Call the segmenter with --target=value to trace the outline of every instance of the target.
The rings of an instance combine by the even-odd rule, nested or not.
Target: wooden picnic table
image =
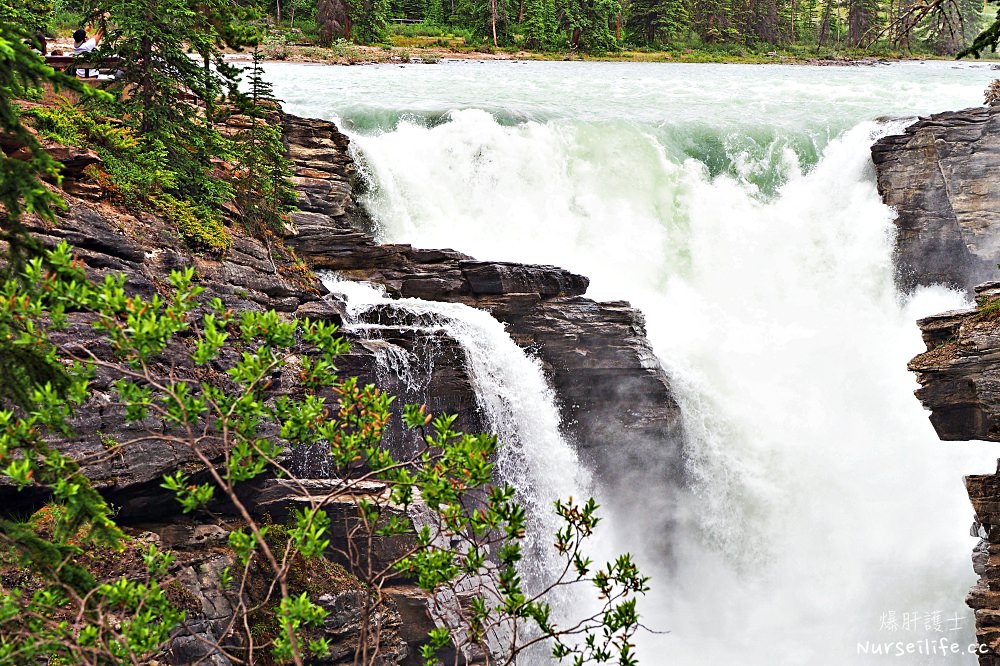
[[[115,56],[92,60],[87,60],[87,54],[79,55],[44,55],[45,63],[57,69],[75,68],[98,69],[118,69],[121,61],[121,58]]]

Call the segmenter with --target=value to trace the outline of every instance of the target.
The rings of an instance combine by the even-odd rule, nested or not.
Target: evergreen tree
[[[42,179],[59,182],[59,165],[42,149],[36,137],[24,125],[14,100],[25,95],[29,89],[46,83],[71,89],[85,97],[106,96],[52,69],[24,43],[26,33],[9,24],[0,23],[0,152],[0,238],[7,246],[6,261],[1,276],[16,283],[30,259],[39,255],[41,250],[28,233],[21,218],[24,213],[33,214],[46,221],[54,220],[55,210],[63,205],[61,199],[43,184]],[[67,379],[61,365],[52,356],[51,347],[25,343],[25,322],[6,312],[0,320],[0,405],[7,407],[12,404],[25,407],[31,403],[33,387],[47,383],[57,389],[65,386]],[[26,284],[21,281],[22,296],[41,285]]]
[[[280,107],[274,96],[271,84],[264,79],[260,53],[255,49],[248,79],[249,91],[236,97],[238,110],[248,119],[247,127],[233,136],[233,155],[235,202],[244,223],[254,236],[267,239],[267,231],[280,231],[288,212],[295,202],[295,193],[289,179],[291,168],[285,155],[278,115]]]
[[[560,29],[569,35],[570,46],[575,49],[600,52],[617,50],[618,45],[615,35],[612,30],[622,9],[621,0],[557,0],[557,10],[560,16]]]
[[[690,21],[687,10],[683,0],[634,0],[629,4],[626,14],[626,26],[641,43],[648,45],[660,44],[685,33],[690,25]]]
[[[848,11],[848,43],[855,48],[863,45],[866,39],[873,30],[877,29],[879,10],[878,0],[850,0]]]
[[[285,3],[290,17],[289,20],[289,28],[294,28],[296,18],[303,19],[315,18],[316,3],[311,0],[291,0]]]
[[[1000,43],[1000,13],[997,17],[988,27],[978,34],[969,46],[958,53],[957,57],[960,58],[971,55],[978,59],[983,51],[988,49],[992,52],[996,51],[998,43]]]
[[[940,11],[934,13],[927,22],[926,31],[922,36],[926,43],[935,53],[954,55],[971,43],[983,27],[983,4],[974,0],[956,0],[944,4]]]
[[[510,39],[509,25],[515,22],[516,17],[512,0],[459,0],[456,6],[456,11],[462,24],[469,29],[478,37],[485,38],[495,46],[508,43]]]
[[[157,188],[167,195],[159,200],[160,208],[173,209],[176,201],[192,201],[198,217],[213,225],[221,225],[217,217],[231,199],[230,188],[212,162],[226,153],[226,143],[213,124],[216,108],[224,91],[235,88],[237,71],[222,59],[221,46],[239,48],[256,40],[257,33],[248,20],[254,16],[247,10],[225,0],[102,0],[91,7],[91,14],[107,9],[110,16],[99,54],[120,57],[126,64],[109,88],[122,95],[111,110],[134,129],[160,167],[172,176],[157,183]],[[199,59],[190,58],[189,52],[197,54]]]
[[[523,11],[523,20],[521,24],[521,31],[524,37],[524,47],[534,49],[546,49],[556,45],[555,0],[525,0]]]
[[[425,24],[433,26],[441,26],[445,25],[444,14],[444,10],[442,0],[424,0],[422,19]]]
[[[70,80],[57,74],[24,43],[26,33],[15,29],[14,24],[0,23],[0,149],[0,203],[3,207],[4,219],[2,240],[9,243],[16,256],[18,248],[23,248],[27,238],[20,218],[23,212],[35,213],[48,220],[54,219],[53,209],[61,204],[60,200],[41,183],[40,178],[58,179],[58,164],[44,152],[34,135],[22,124],[20,112],[13,100],[25,95],[29,89],[48,81]],[[9,155],[23,147],[27,149],[29,159],[15,159]]]
[[[351,11],[347,0],[317,0],[316,18],[319,28],[319,44],[328,45],[335,39],[339,38],[352,39],[352,24]]]
[[[350,14],[351,36],[355,41],[364,44],[380,43],[385,40],[388,34],[388,26],[391,9],[390,0],[347,0]]]
[[[111,0],[105,4],[109,9],[114,27],[106,30],[101,51],[109,55],[116,54],[129,64],[116,79],[114,89],[125,94],[120,104],[125,119],[151,143],[158,142],[169,145],[168,151],[172,163],[187,173],[183,186],[191,185],[204,170],[204,161],[197,158],[207,157],[206,142],[211,140],[195,106],[184,101],[203,101],[216,91],[207,89],[208,82],[199,63],[189,57],[186,36],[191,35],[198,22],[198,16],[186,0]]]
[[[695,0],[690,11],[693,26],[701,38],[710,43],[724,41],[731,36],[732,29],[730,23],[730,0]]]
[[[0,0],[0,25],[5,25],[14,30],[19,30],[25,34],[32,35],[38,32],[46,33],[50,28],[55,11],[55,6],[53,0]]]
[[[413,21],[418,21],[422,20],[425,10],[425,0],[390,0],[390,7],[389,14],[391,17],[405,19]]]

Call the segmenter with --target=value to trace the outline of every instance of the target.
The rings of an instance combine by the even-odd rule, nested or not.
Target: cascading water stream
[[[461,112],[448,125],[357,139],[377,182],[394,184],[373,194],[422,216],[433,220],[462,219],[449,233],[449,243],[462,249],[492,244],[490,256],[522,260],[543,250],[549,260],[589,274],[599,295],[624,294],[646,313],[651,341],[670,373],[686,422],[688,492],[675,542],[677,560],[668,573],[638,540],[619,546],[638,551],[663,582],[647,612],[671,636],[654,639],[674,663],[839,664],[859,660],[857,643],[900,638],[881,631],[882,614],[920,614],[920,627],[908,637],[923,639],[923,615],[962,615],[961,626],[950,636],[965,647],[971,640],[971,619],[960,603],[971,581],[966,533],[969,516],[959,479],[983,463],[937,441],[911,391],[914,383],[905,370],[906,360],[921,349],[915,316],[958,306],[962,297],[933,289],[902,303],[892,283],[892,212],[881,204],[872,181],[867,148],[887,126],[863,123],[828,144],[815,168],[803,174],[790,154],[780,163],[786,182],[768,197],[752,184],[729,176],[710,178],[700,162],[671,163],[651,136],[645,149],[647,170],[628,172],[638,188],[650,187],[652,196],[638,197],[621,182],[627,164],[600,163],[613,174],[604,180],[593,165],[580,164],[581,137],[542,126],[506,128],[475,112]],[[505,165],[469,197],[470,182],[450,182],[451,190],[465,194],[442,200],[443,184],[432,199],[412,200],[398,184],[410,172],[396,165],[395,151],[427,157],[433,143],[455,160],[453,141],[466,146],[472,136],[490,146],[491,162]],[[538,179],[545,190],[541,211],[524,205],[505,225],[500,199]],[[514,165],[522,134],[541,133],[554,145],[548,164]],[[635,515],[613,517],[642,526],[642,516],[656,513],[658,496],[651,491]],[[416,240],[390,225],[413,220],[382,217],[390,238]],[[456,207],[445,214],[416,207],[425,200]],[[407,146],[408,132],[441,135]],[[450,173],[455,164],[431,158],[430,164]],[[916,516],[924,523],[919,533],[908,528]],[[624,221],[609,228],[598,219]]]
[[[972,617],[961,601],[974,578],[969,559],[971,513],[960,476],[991,470],[997,458],[995,446],[939,442],[917,400],[905,362],[923,348],[913,319],[962,305],[962,296],[936,287],[903,297],[893,286],[893,218],[876,193],[868,149],[879,134],[903,127],[870,120],[885,113],[921,113],[977,104],[989,72],[913,64],[864,72],[742,67],[689,69],[616,64],[570,67],[535,63],[513,73],[513,65],[472,65],[400,72],[388,69],[357,75],[358,90],[318,111],[294,90],[278,90],[295,112],[342,117],[370,182],[368,202],[385,240],[429,247],[453,247],[481,259],[551,263],[588,275],[593,298],[626,298],[646,313],[649,337],[670,376],[686,421],[686,482],[677,517],[670,563],[646,547],[647,518],[664,509],[657,488],[643,489],[642,504],[618,511],[615,549],[637,551],[654,580],[654,595],[643,608],[648,625],[671,633],[641,638],[639,656],[645,664],[838,665],[885,660],[862,653],[863,644],[947,639],[962,649],[960,654],[904,654],[896,663],[971,664]],[[524,430],[521,445],[532,450],[534,435]]]
[[[466,357],[467,369],[474,383],[477,403],[489,429],[500,441],[496,468],[499,479],[515,487],[526,510],[529,523],[525,543],[527,569],[522,572],[530,586],[553,580],[563,565],[552,547],[554,533],[561,525],[553,510],[554,502],[572,497],[578,500],[594,494],[591,476],[579,461],[575,451],[561,433],[560,418],[553,392],[546,381],[540,364],[514,343],[502,324],[485,312],[461,304],[425,301],[420,299],[389,299],[378,289],[366,284],[340,280],[329,275],[324,281],[329,290],[347,297],[348,318],[346,328],[358,334],[377,336],[381,325],[366,323],[365,314],[376,308],[389,308],[404,314],[410,325],[429,330],[440,330],[460,343]],[[403,376],[407,375],[407,362],[393,356],[392,369],[403,368]]]

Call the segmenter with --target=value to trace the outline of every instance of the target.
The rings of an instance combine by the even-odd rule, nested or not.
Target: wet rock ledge
[[[885,137],[873,146],[872,153],[883,201],[897,209],[897,269],[901,288],[942,283],[976,295],[977,307],[935,315],[918,321],[927,350],[908,363],[921,386],[915,393],[930,414],[930,420],[942,440],[1000,440],[1000,282],[982,282],[1000,277],[995,263],[1000,259],[1000,183],[995,176],[1000,163],[1000,107],[995,106],[934,115],[912,124],[902,135]],[[966,599],[975,614],[977,639],[984,652],[979,655],[980,666],[1000,666],[1000,473],[965,477],[965,482],[975,515],[971,533],[981,539],[973,554],[973,567],[980,578]]]
[[[390,295],[460,302],[487,310],[506,324],[514,340],[540,359],[555,388],[569,434],[604,479],[617,474],[637,488],[679,474],[680,416],[667,380],[646,340],[642,315],[624,302],[599,303],[584,297],[589,280],[558,268],[476,260],[452,250],[419,250],[406,245],[379,245],[371,235],[372,223],[354,197],[357,173],[344,135],[331,123],[284,116],[285,136],[301,207],[285,240],[266,243],[234,232],[232,248],[221,258],[190,252],[168,223],[152,215],[133,216],[105,204],[99,184],[89,183],[81,170],[68,170],[64,184],[67,206],[53,225],[35,223],[30,229],[46,247],[64,240],[73,246],[92,280],[102,280],[107,273],[124,273],[128,291],[146,298],[169,292],[169,271],[193,266],[196,283],[205,289],[202,303],[217,297],[235,311],[273,308],[282,313],[342,323],[345,304],[299,263],[384,285]],[[174,574],[182,584],[188,621],[176,634],[160,660],[173,664],[203,663],[224,666],[233,663],[215,645],[240,653],[241,645],[227,633],[240,600],[219,586],[220,571],[236,565],[224,543],[239,520],[219,506],[213,524],[195,524],[178,512],[174,497],[159,486],[163,476],[195,462],[192,453],[165,440],[138,437],[157,424],[126,424],[111,392],[117,371],[103,368],[92,383],[93,395],[75,418],[73,437],[55,444],[83,463],[85,473],[116,508],[118,519],[138,544],[157,543],[178,553]],[[340,373],[379,385],[406,402],[426,402],[432,411],[458,413],[458,427],[477,432],[485,429],[461,345],[441,332],[415,329],[404,321],[386,320],[377,339],[347,334],[353,349],[339,360]],[[402,579],[389,587],[378,647],[386,664],[419,664],[418,647],[431,627],[425,595]],[[324,632],[338,647],[324,664],[352,663],[358,618],[370,592],[343,570],[325,572],[319,601],[332,612]],[[253,515],[279,520],[302,499],[271,478],[247,487],[244,500]],[[88,314],[71,312],[69,329],[53,337],[57,345],[84,348],[111,363],[111,350],[91,328]],[[337,480],[328,478],[322,457],[301,450],[284,463],[324,494]],[[201,378],[182,342],[165,351],[156,371],[184,378]],[[45,497],[0,483],[0,501],[9,513],[28,516]],[[334,546],[347,532],[353,499],[334,507]],[[398,453],[414,446],[395,419],[386,436],[386,446]],[[386,368],[385,358],[408,356],[416,376],[404,381]],[[273,378],[274,391],[297,391],[293,369]],[[401,544],[375,541],[375,557],[392,558]],[[106,442],[126,443],[107,456]],[[63,162],[75,164],[80,156],[67,153]],[[47,147],[59,159],[59,146]]]
[[[917,120],[900,135],[886,136],[874,144],[871,151],[877,174],[878,189],[885,203],[896,209],[898,234],[896,264],[899,283],[906,291],[918,285],[944,284],[971,292],[974,285],[997,277],[996,265],[1000,257],[1000,182],[996,175],[1000,154],[1000,105],[938,114]]]
[[[679,475],[680,415],[667,379],[646,338],[643,315],[624,301],[599,303],[584,297],[590,280],[556,267],[478,260],[450,249],[418,249],[406,244],[377,244],[371,232],[372,222],[355,201],[351,190],[357,172],[348,152],[349,139],[331,122],[285,115],[285,136],[300,192],[299,209],[292,217],[295,229],[286,240],[313,269],[335,271],[343,277],[380,284],[393,296],[462,303],[486,310],[505,324],[514,340],[541,360],[559,399],[564,422],[583,455],[607,475],[634,475],[653,466],[660,483],[666,475]],[[648,452],[660,452],[652,459]]]
[[[930,419],[941,440],[977,440],[1000,441],[1000,283],[994,282],[977,286],[978,308],[943,313],[918,321],[928,350],[910,361],[908,368],[915,373],[920,385],[916,395],[931,413]],[[1000,666],[1000,474],[966,476],[965,483],[975,515],[971,533],[981,539],[973,552],[973,566],[980,579],[967,596],[967,603],[975,612],[977,639],[988,651],[980,656],[981,666]]]

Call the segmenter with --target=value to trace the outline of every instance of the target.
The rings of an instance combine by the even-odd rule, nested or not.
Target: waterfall
[[[355,138],[374,184],[370,201],[387,239],[458,247],[482,258],[553,262],[592,277],[592,292],[601,297],[627,297],[646,314],[651,342],[670,375],[685,418],[687,482],[670,564],[643,547],[643,517],[659,512],[656,488],[646,489],[641,505],[611,519],[632,527],[617,549],[636,551],[654,577],[655,597],[646,607],[647,624],[670,633],[641,639],[649,663],[839,664],[863,661],[866,642],[927,639],[923,617],[958,617],[949,635],[964,652],[943,659],[968,664],[973,622],[961,599],[973,581],[967,525],[972,517],[960,480],[996,458],[987,448],[939,443],[916,399],[905,362],[922,348],[914,318],[962,305],[962,296],[938,288],[903,297],[893,287],[891,214],[876,194],[867,148],[880,134],[903,126],[863,122],[825,146],[814,168],[805,168],[789,148],[759,168],[779,171],[772,193],[740,174],[754,170],[749,156],[733,174],[714,175],[697,159],[676,163],[656,136],[633,129],[619,133],[630,149],[595,148],[590,129],[534,124],[504,127],[482,112],[454,113],[450,122],[430,128],[405,124],[392,133]],[[921,617],[906,635],[886,632],[880,619],[889,614]],[[907,663],[941,663],[942,656],[914,655]],[[418,174],[410,161],[418,154],[424,165]]]
[[[912,392],[916,385],[905,363],[923,348],[914,318],[963,305],[963,296],[938,287],[900,295],[893,284],[893,215],[876,193],[868,148],[879,135],[904,127],[871,120],[884,115],[908,116],[978,104],[992,73],[984,66],[924,63],[871,68],[634,65],[621,63],[530,63],[371,69],[346,73],[296,70],[304,78],[279,90],[293,111],[342,119],[369,186],[366,204],[377,220],[383,241],[454,248],[480,259],[555,264],[591,277],[591,298],[629,300],[645,314],[650,341],[670,377],[685,418],[687,483],[678,500],[669,556],[650,547],[648,518],[666,510],[661,488],[598,488],[609,500],[641,496],[631,507],[615,501],[613,550],[635,552],[652,579],[653,594],[641,609],[646,626],[669,633],[640,636],[641,664],[779,666],[872,663],[872,644],[900,643],[905,651],[898,664],[975,664],[971,613],[962,600],[975,578],[969,559],[971,510],[960,477],[995,468],[996,446],[939,441]],[[539,466],[524,486],[533,494],[562,479],[561,469]],[[959,651],[928,654],[930,640],[945,639]],[[513,428],[520,415],[509,411],[496,426]],[[524,457],[535,446],[533,436],[520,440]]]
[[[466,356],[467,368],[476,390],[477,404],[491,433],[497,435],[500,443],[496,465],[497,478],[514,486],[529,518],[524,545],[526,567],[521,571],[530,587],[553,580],[561,571],[563,563],[552,548],[555,531],[563,525],[552,509],[556,500],[579,499],[593,495],[595,490],[589,473],[581,464],[573,447],[562,434],[554,393],[546,381],[540,363],[515,344],[502,324],[485,312],[457,303],[434,302],[411,298],[394,300],[387,298],[381,290],[368,284],[340,280],[328,275],[323,282],[332,292],[343,294],[347,300],[346,329],[364,337],[378,335],[381,325],[367,322],[365,316],[375,308],[388,309],[401,313],[409,324],[426,330],[440,330],[459,342]],[[390,367],[409,376],[408,362],[393,353]],[[589,552],[594,553],[595,544],[589,544]]]

